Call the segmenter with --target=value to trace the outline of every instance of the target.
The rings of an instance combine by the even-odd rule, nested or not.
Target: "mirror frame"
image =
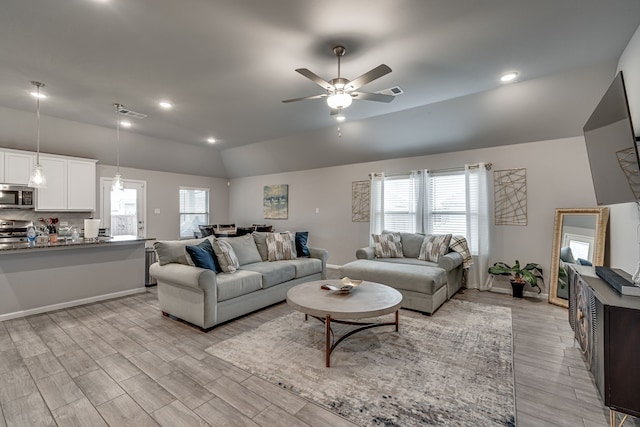
[[[549,281],[549,288],[548,299],[549,303],[568,308],[569,301],[558,297],[557,294],[560,253],[562,238],[562,226],[565,215],[596,215],[596,219],[595,238],[592,262],[594,266],[603,266],[604,259],[606,231],[609,213],[608,207],[601,207],[599,208],[580,208],[576,209],[562,208],[556,209],[555,215],[551,267]]]

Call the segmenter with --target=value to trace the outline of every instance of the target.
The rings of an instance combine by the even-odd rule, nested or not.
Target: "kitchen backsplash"
[[[40,218],[48,219],[49,218],[58,218],[58,225],[63,222],[67,222],[69,226],[75,226],[80,229],[84,228],[84,219],[92,218],[94,213],[90,211],[88,212],[53,212],[11,209],[0,209],[0,219],[7,220],[24,220],[33,221],[36,225]]]

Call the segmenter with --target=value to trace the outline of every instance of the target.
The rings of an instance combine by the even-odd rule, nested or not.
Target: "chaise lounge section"
[[[432,314],[445,302],[453,296],[461,287],[463,274],[463,257],[459,252],[450,251],[447,243],[446,253],[437,257],[437,262],[418,259],[426,235],[414,233],[398,233],[400,237],[402,255],[395,257],[376,257],[375,248],[371,247],[360,248],[356,252],[357,260],[343,265],[340,269],[340,276],[382,283],[397,289],[403,296],[402,307]]]

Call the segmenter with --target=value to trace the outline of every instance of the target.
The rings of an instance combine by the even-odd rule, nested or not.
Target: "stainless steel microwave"
[[[35,191],[33,188],[22,186],[6,184],[0,184],[0,209],[35,209]]]

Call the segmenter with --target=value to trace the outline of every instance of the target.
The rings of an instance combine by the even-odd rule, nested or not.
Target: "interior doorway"
[[[101,227],[109,229],[109,233],[111,237],[122,236],[134,236],[140,238],[146,238],[146,181],[126,179],[122,179],[124,186],[123,191],[112,191],[112,186],[113,178],[100,177]]]

